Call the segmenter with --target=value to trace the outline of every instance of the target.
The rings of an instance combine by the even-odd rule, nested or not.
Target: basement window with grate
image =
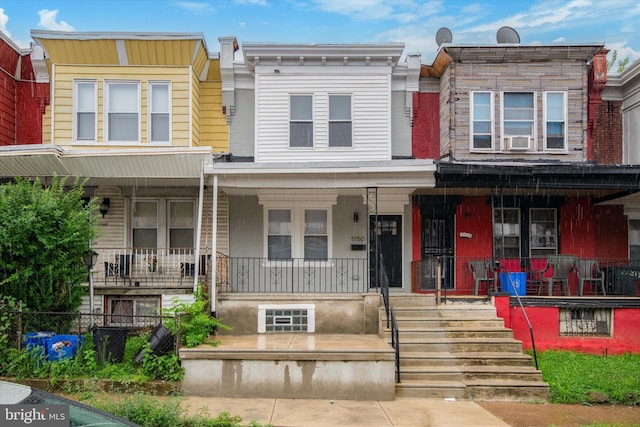
[[[580,307],[573,307],[569,308],[560,309],[560,336],[611,336],[612,326],[612,309],[608,308]]]
[[[310,333],[315,332],[315,304],[296,304],[292,305],[258,305],[258,333],[283,332],[303,332]]]

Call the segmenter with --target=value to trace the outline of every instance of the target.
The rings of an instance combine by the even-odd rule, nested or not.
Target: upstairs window
[[[534,94],[531,92],[503,92],[502,129],[502,134],[504,138],[505,148],[509,150],[528,150],[533,148],[534,133],[535,125],[535,109]]]
[[[150,142],[170,142],[170,84],[167,82],[149,82],[149,106]]]
[[[313,147],[313,124],[312,95],[290,95],[290,147]]]
[[[491,92],[471,92],[472,106],[471,114],[472,132],[472,149],[480,150],[489,149],[493,149],[493,109],[492,96]]]
[[[329,95],[329,147],[352,147],[352,142],[351,95]]]
[[[566,104],[564,92],[545,92],[545,126],[544,130],[545,134],[545,148],[551,150],[566,150]]]
[[[75,81],[75,100],[74,104],[75,108],[75,139],[78,141],[96,141],[96,110],[97,112],[96,93],[97,83],[94,81]]]
[[[139,141],[139,82],[119,82],[109,81],[106,84],[107,109],[106,107],[107,121],[107,141],[124,142],[135,141]]]

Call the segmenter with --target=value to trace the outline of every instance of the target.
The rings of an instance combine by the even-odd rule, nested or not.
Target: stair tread
[[[448,352],[422,352],[424,351],[414,352],[405,351],[401,353],[401,357],[416,358],[444,358],[453,359],[466,358],[468,357],[476,359],[491,358],[513,358],[515,357],[523,359],[531,359],[531,356],[520,352],[458,352],[454,353]]]
[[[396,388],[399,387],[424,388],[430,387],[435,388],[466,388],[466,383],[459,381],[433,380],[433,381],[416,380],[412,380],[408,379],[406,380],[401,380],[401,382],[396,384]]]
[[[465,380],[464,383],[468,386],[478,387],[479,386],[489,386],[494,387],[505,386],[538,387],[549,387],[548,384],[540,380],[535,381],[535,380],[530,381],[522,380],[500,379],[474,379],[470,380]]]
[[[540,373],[541,371],[537,370],[532,366],[513,366],[477,365],[430,365],[425,367],[417,366],[405,367],[401,369],[401,373],[411,373],[454,372],[468,372],[475,373],[486,372],[509,373]]]
[[[454,337],[432,338],[404,338],[404,340],[400,334],[400,345],[405,344],[438,344],[449,343],[454,344],[462,342],[489,343],[522,343],[520,341],[508,336],[502,337]]]

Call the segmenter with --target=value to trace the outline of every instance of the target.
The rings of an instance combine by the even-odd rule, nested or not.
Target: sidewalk
[[[508,425],[472,401],[452,401],[439,399],[397,398],[393,401],[371,401],[283,399],[257,399],[217,398],[185,396],[181,405],[191,414],[202,408],[207,408],[210,416],[214,417],[224,410],[234,416],[240,416],[245,424],[253,420],[263,424],[271,424],[275,427],[365,426],[370,427],[380,426],[409,427],[436,426],[487,426],[496,427]]]

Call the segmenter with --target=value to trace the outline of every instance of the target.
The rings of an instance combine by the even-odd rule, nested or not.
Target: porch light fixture
[[[103,219],[105,216],[108,212],[110,205],[110,199],[107,197],[106,196],[100,204],[99,210],[102,215]]]

